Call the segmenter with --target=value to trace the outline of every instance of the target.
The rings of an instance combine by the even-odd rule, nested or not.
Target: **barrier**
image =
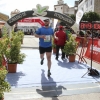
[[[100,39],[95,39],[97,38],[93,39],[93,51],[92,60],[98,63],[100,63]],[[91,59],[91,49],[92,43],[92,39],[90,37],[88,44],[88,46],[86,52],[84,56],[89,59]]]
[[[87,65],[87,63],[84,57],[85,49],[86,43],[86,39],[83,37],[76,37],[76,41],[78,42],[78,47],[79,47],[81,43],[81,49],[80,54],[77,53],[75,54],[79,56],[78,63],[84,62],[83,63],[85,62]]]

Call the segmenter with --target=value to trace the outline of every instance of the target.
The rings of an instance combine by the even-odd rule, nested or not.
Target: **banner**
[[[74,31],[76,34],[78,30],[79,32],[79,23],[83,15],[83,11],[82,10],[78,10],[76,14],[76,20],[75,24],[71,27]]]
[[[82,10],[78,10],[76,14],[76,22],[79,26],[79,23],[81,19],[83,16],[83,11]]]
[[[17,21],[20,23],[33,23],[37,22],[42,26],[44,26],[44,22],[40,19],[27,18],[24,18],[24,19]]]
[[[76,37],[76,40],[79,44],[81,42],[81,38],[80,37]]]
[[[93,51],[92,60],[98,63],[100,63],[100,39],[93,39]],[[92,43],[92,39],[89,39],[89,41],[87,49],[85,55],[85,57],[91,59],[91,51]]]
[[[48,6],[41,6],[39,3],[38,5],[37,3],[36,8],[34,8],[31,10],[26,11],[22,12],[21,12],[10,18],[7,22],[11,27],[13,25],[20,20],[24,19],[22,18],[36,17],[41,17],[39,16],[43,17],[47,17],[60,20],[65,23],[69,26],[71,27],[75,22],[72,18],[67,15],[57,12],[53,11],[49,11],[48,8]]]

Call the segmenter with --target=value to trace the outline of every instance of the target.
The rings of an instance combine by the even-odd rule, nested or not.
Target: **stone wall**
[[[100,14],[100,0],[94,0],[94,11],[99,14]]]

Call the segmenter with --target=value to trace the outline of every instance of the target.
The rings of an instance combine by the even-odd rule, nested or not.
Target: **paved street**
[[[52,62],[53,60],[52,67],[53,65],[52,72],[53,72],[52,77],[51,79],[47,79],[47,75],[45,71],[42,70],[47,70],[46,59],[43,67],[40,66],[39,61],[40,61],[38,51],[38,39],[33,36],[24,36],[24,40],[22,46],[22,53],[23,51],[26,55],[27,53],[26,61],[21,65],[17,65],[19,66],[17,70],[18,72],[14,74],[9,74],[7,75],[7,79],[10,83],[12,87],[12,91],[8,93],[5,93],[5,100],[100,100],[100,77],[93,77],[87,75],[87,74],[83,77],[85,78],[81,78],[82,75],[87,72],[87,66],[89,66],[91,61],[87,59],[86,60],[88,64],[89,65],[83,64],[78,64],[77,61],[75,63],[71,64],[66,60],[66,61],[62,63],[60,58],[59,60],[60,62],[58,63],[55,59],[55,55],[52,55]],[[93,68],[100,70],[100,65],[94,62],[93,63]],[[61,70],[63,73],[58,74]],[[49,85],[48,83],[46,87],[46,82],[49,82]],[[68,66],[66,69],[66,62]],[[30,62],[34,62],[34,65],[33,63],[31,64]],[[35,55],[34,57],[32,56]],[[77,58],[78,60],[78,55]],[[66,73],[67,71],[67,75]],[[53,81],[52,79],[53,77]],[[80,52],[80,49],[79,50]]]
[[[26,48],[30,49],[28,48],[37,49],[39,46],[39,42],[38,44],[39,40],[39,39],[34,37],[33,35],[25,35],[23,41],[22,48]]]

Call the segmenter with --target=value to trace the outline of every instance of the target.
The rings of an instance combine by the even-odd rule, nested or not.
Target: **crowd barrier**
[[[76,37],[76,41],[78,42],[78,46],[76,55],[78,55],[79,56],[78,63],[81,63],[82,62],[87,64],[86,59],[85,61],[84,55],[87,43],[86,39],[83,37]],[[80,47],[81,45],[81,49],[79,49]],[[80,50],[80,51],[79,52],[79,50]]]
[[[95,62],[100,63],[100,39],[98,39],[94,38],[93,41],[93,47],[92,60]],[[92,40],[93,39],[89,38],[87,49],[84,56],[85,57],[89,59],[91,59],[91,50],[92,44]]]
[[[83,62],[87,63],[85,59],[86,58],[90,59],[91,61],[91,52],[92,42],[92,38],[76,37],[76,41],[78,42],[78,48],[79,48],[81,44],[81,49],[80,53],[77,53],[77,54],[79,57],[78,62]],[[100,63],[100,39],[94,38],[93,41],[93,51],[92,60],[97,63]],[[79,52],[79,51],[80,50],[76,51]]]

